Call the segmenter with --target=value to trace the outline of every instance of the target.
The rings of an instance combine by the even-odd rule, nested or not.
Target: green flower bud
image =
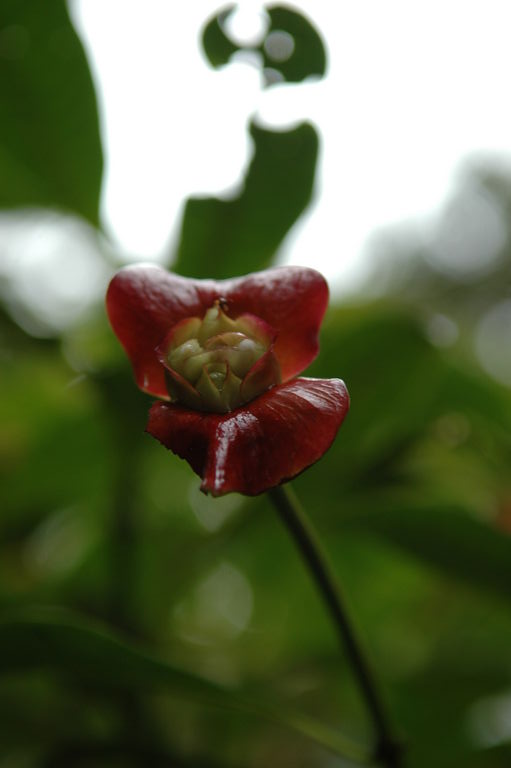
[[[207,310],[202,320],[196,317],[183,320],[172,330],[159,350],[167,370],[167,385],[172,398],[196,409],[221,413],[233,410],[280,381],[280,369],[272,350],[275,335],[270,327],[256,316],[244,315],[234,320],[226,314],[220,300]]]

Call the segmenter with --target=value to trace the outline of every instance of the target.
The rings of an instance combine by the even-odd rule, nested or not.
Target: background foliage
[[[93,308],[52,334],[31,335],[22,319],[30,310],[2,276],[1,355],[0,680],[0,767],[42,766],[343,766],[335,752],[340,730],[362,740],[371,738],[349,668],[336,646],[334,633],[296,554],[265,498],[203,498],[191,470],[143,432],[150,400],[139,392],[105,318],[100,289]],[[468,280],[438,269],[414,231],[388,233],[375,245],[375,269],[364,294],[331,306],[323,329],[321,354],[309,374],[346,378],[353,408],[331,451],[293,485],[319,530],[346,590],[405,743],[409,768],[503,768],[511,762],[511,474],[511,398],[509,388],[484,371],[472,349],[475,325],[491,308],[508,306],[511,247],[508,229],[498,261]],[[84,53],[61,2],[10,1],[0,9],[0,205],[17,209],[27,227],[48,208],[69,212],[97,227],[102,164],[96,104]],[[277,134],[252,124],[255,154],[240,194],[233,200],[193,199],[186,204],[174,265],[181,274],[221,278],[268,267],[288,230],[307,206],[313,187],[318,138],[311,124]],[[298,13],[275,6],[271,22],[301,42],[281,74],[290,81],[325,72],[324,52],[318,32]],[[464,177],[450,209],[461,210],[457,226],[463,228],[463,197],[474,185],[509,220],[511,180],[504,172],[479,166]],[[206,23],[202,40],[213,67],[225,63],[231,52],[219,16]],[[112,270],[112,249],[93,233],[103,267],[103,288]],[[496,358],[509,356],[509,343],[497,333],[490,339]]]

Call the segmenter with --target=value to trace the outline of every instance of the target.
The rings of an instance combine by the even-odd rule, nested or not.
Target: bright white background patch
[[[507,96],[511,57],[508,34],[511,13],[507,0],[457,0],[410,3],[405,0],[337,2],[326,0],[300,0],[293,5],[304,12],[320,30],[328,48],[329,76],[322,82],[279,86],[263,91],[257,69],[238,60],[220,72],[210,70],[201,53],[197,35],[206,18],[224,5],[210,0],[196,0],[176,6],[166,0],[74,0],[70,8],[91,60],[99,94],[107,161],[103,201],[103,219],[119,245],[135,258],[161,258],[180,220],[183,198],[194,193],[218,193],[236,186],[251,156],[245,125],[254,112],[269,126],[286,126],[303,119],[313,120],[321,131],[322,144],[316,203],[284,243],[282,258],[288,262],[313,265],[345,284],[356,277],[361,266],[363,247],[374,228],[424,215],[445,201],[453,171],[464,156],[476,150],[507,151],[511,148],[511,104]],[[260,5],[245,0],[237,30],[249,34]]]

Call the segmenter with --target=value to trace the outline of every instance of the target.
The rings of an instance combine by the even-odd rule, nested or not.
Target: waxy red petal
[[[349,395],[343,382],[338,379],[313,379],[299,378],[275,387],[238,410],[224,415],[200,413],[177,405],[161,402],[154,403],[150,411],[147,431],[169,449],[187,461],[202,479],[201,489],[216,496],[235,491],[248,495],[259,494],[297,475],[320,458],[330,446],[349,408]]]
[[[113,329],[123,345],[132,363],[139,388],[159,397],[168,398],[165,382],[164,370],[155,351],[173,325],[185,318],[193,316],[202,317],[216,299],[223,298],[227,300],[230,316],[235,317],[245,313],[251,313],[264,320],[276,330],[278,335],[274,350],[280,366],[283,380],[288,380],[303,370],[318,354],[318,332],[328,302],[328,289],[324,278],[314,270],[297,267],[281,267],[235,279],[222,281],[187,279],[171,273],[156,265],[135,265],[120,270],[111,281],[107,295],[107,310]]]

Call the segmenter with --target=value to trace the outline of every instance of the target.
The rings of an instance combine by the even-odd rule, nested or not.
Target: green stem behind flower
[[[275,486],[268,494],[283,521],[292,535],[306,562],[336,626],[350,663],[356,676],[377,735],[377,742],[374,759],[389,768],[399,768],[401,764],[401,746],[393,734],[392,728],[371,669],[354,626],[349,616],[343,594],[316,533],[289,486]]]

